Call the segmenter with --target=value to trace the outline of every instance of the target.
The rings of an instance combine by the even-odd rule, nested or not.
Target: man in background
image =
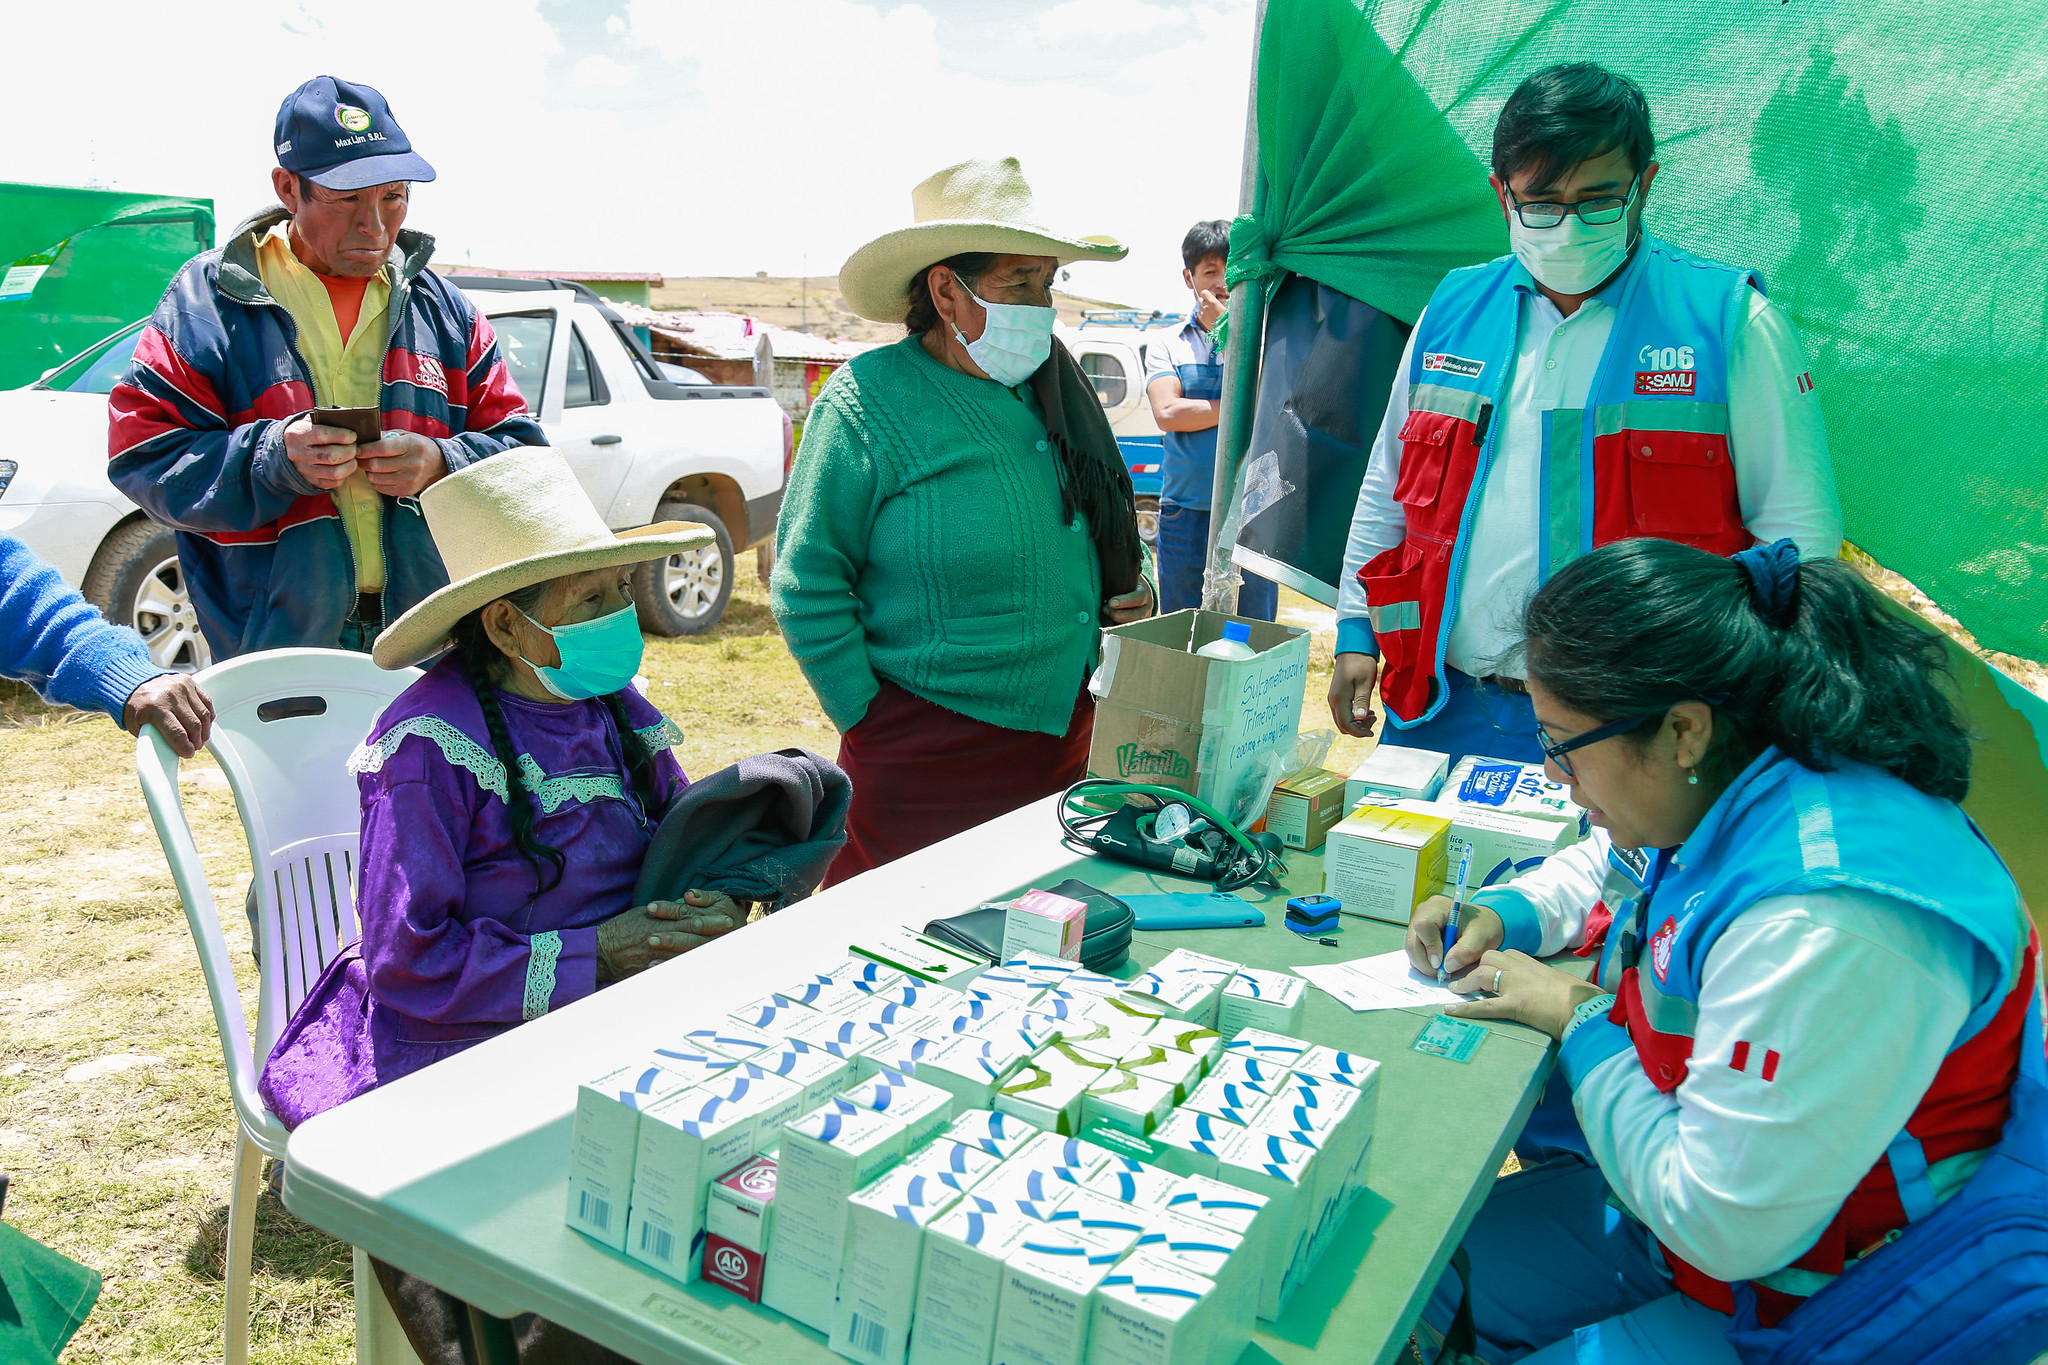
[[[110,478],[156,520],[172,526],[199,622],[217,661],[257,649],[303,646],[368,650],[384,625],[448,581],[415,497],[444,475],[516,444],[546,444],[501,357],[492,327],[456,289],[426,269],[434,239],[405,228],[411,182],[434,180],[376,89],[321,75],[286,98],[275,121],[273,187],[281,203],[240,225],[225,244],[182,267],[139,340],[129,374],[110,394]],[[316,419],[315,409],[360,409],[364,432]]]
[[[1149,345],[1145,391],[1163,438],[1157,562],[1160,612],[1201,606],[1208,549],[1223,368],[1211,330],[1227,306],[1228,292],[1224,279],[1228,247],[1228,222],[1220,219],[1195,223],[1183,239],[1184,282],[1195,297],[1189,322],[1178,331]],[[1271,621],[1278,605],[1276,584],[1246,572],[1238,594],[1237,615]]]

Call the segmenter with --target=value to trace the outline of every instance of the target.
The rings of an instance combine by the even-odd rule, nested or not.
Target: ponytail
[[[1603,720],[1657,714],[1684,700],[1708,700],[1714,705],[1716,741],[1702,765],[1703,775],[1725,783],[1772,745],[1807,768],[1825,772],[1844,759],[1878,768],[1933,796],[1960,802],[1968,791],[1972,753],[1969,736],[1954,701],[1943,639],[1892,611],[1854,569],[1837,559],[1800,562],[1789,540],[1754,548],[1731,560],[1667,540],[1633,539],[1603,546],[1565,566],[1535,594],[1523,614],[1529,675],[1569,709]]]

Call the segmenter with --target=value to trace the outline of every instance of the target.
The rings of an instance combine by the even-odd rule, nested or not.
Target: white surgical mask
[[[1508,215],[1508,233],[1514,255],[1538,282],[1563,295],[1588,293],[1622,266],[1633,244],[1631,215],[1625,211],[1620,219],[1608,225],[1588,225],[1574,212],[1552,228],[1536,229],[1525,226],[1511,209]],[[1632,208],[1635,198],[1633,186],[1628,199]]]
[[[981,338],[970,342],[956,327],[956,336],[983,373],[1009,388],[1022,383],[1038,370],[1050,354],[1056,311],[1053,307],[992,303],[972,295],[988,314]]]

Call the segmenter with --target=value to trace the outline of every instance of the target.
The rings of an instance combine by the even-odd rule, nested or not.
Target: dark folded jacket
[[[681,899],[687,890],[700,889],[768,903],[777,909],[809,896],[846,840],[845,821],[851,794],[850,781],[837,765],[803,749],[786,749],[751,757],[689,785],[665,813],[647,852],[632,903]]]

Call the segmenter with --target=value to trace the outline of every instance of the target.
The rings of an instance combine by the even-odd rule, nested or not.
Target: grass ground
[[[15,1178],[7,1220],[105,1276],[101,1301],[64,1358],[73,1362],[218,1360],[222,1325],[222,1264],[235,1125],[207,996],[176,893],[135,783],[132,741],[105,719],[44,708],[28,690],[0,682],[0,1162]],[[758,584],[745,575],[718,630],[693,640],[649,641],[646,669],[653,699],[687,734],[678,754],[691,773],[708,773],[746,754],[794,744],[833,754],[837,739],[783,645]],[[350,1249],[297,1220],[267,1195],[258,1213],[252,1359],[267,1365],[351,1359],[353,1334]],[[184,767],[185,805],[218,900],[236,907],[249,871],[239,823],[219,769],[203,756]],[[1282,618],[1317,632],[1303,726],[1327,728],[1322,698],[1331,662],[1330,614],[1285,593]],[[231,911],[225,936],[254,999],[246,926]],[[1329,766],[1349,771],[1367,742],[1343,740]]]

